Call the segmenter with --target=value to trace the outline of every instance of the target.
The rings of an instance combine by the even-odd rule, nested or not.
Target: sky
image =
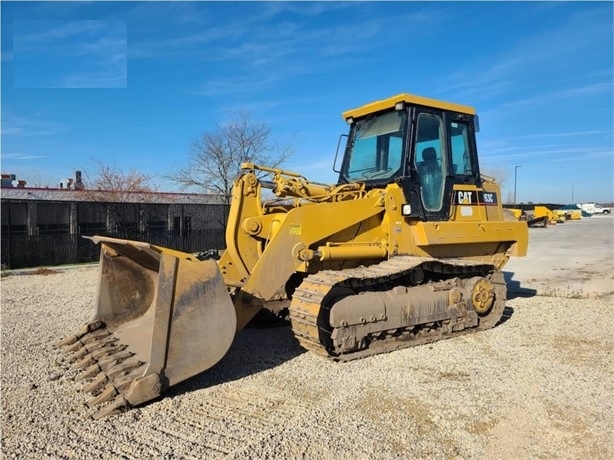
[[[178,186],[164,178],[174,169],[187,163],[190,146],[201,135],[240,110],[249,112],[255,120],[268,124],[274,139],[295,144],[295,154],[283,166],[318,182],[335,183],[338,177],[332,170],[338,138],[349,129],[341,117],[342,111],[404,92],[476,107],[481,126],[477,138],[481,170],[501,178],[503,200],[510,203],[515,189],[517,202],[614,202],[613,87],[613,2],[150,2],[28,2],[1,1],[1,123],[0,158],[2,173],[13,173],[30,184],[57,186],[77,170],[91,171],[97,161],[154,175],[161,191],[179,191]]]

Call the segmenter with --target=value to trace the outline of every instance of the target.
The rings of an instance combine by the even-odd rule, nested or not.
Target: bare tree
[[[135,238],[147,229],[148,221],[141,204],[153,201],[153,194],[158,188],[152,184],[153,176],[134,169],[124,172],[114,164],[107,164],[94,159],[94,165],[92,170],[84,172],[85,179],[84,190],[77,192],[83,194],[87,200],[100,203],[104,208],[107,217],[107,227],[110,232],[128,238]]]
[[[506,182],[508,178],[510,173],[510,169],[507,163],[501,163],[494,165],[493,164],[485,165],[482,169],[482,173],[487,176],[493,177],[501,188],[503,189]]]
[[[15,173],[17,179],[21,179],[26,180],[27,187],[42,188],[50,188],[57,187],[58,185],[55,180],[51,178],[49,174],[38,169],[27,169],[23,170],[17,169],[11,172]]]
[[[154,176],[132,169],[126,172],[123,171],[114,164],[105,164],[99,160],[93,159],[94,167],[91,172],[85,171],[85,188],[84,193],[94,201],[107,201],[122,202],[135,201],[139,195],[139,201],[147,200],[147,194],[156,191],[157,189],[152,182]]]
[[[242,163],[251,162],[272,167],[277,167],[293,155],[294,149],[293,142],[280,142],[272,139],[270,126],[263,122],[255,121],[249,113],[241,111],[230,115],[226,121],[217,124],[214,130],[206,131],[197,139],[193,143],[188,156],[188,164],[177,169],[168,177],[185,189],[195,188],[204,192],[223,195],[226,205],[230,203],[233,183],[240,173]]]
[[[510,166],[506,163],[499,163],[495,165],[491,164],[487,165],[480,169],[484,175],[490,177],[494,178],[497,183],[500,187],[502,196],[501,199],[503,199],[503,195],[507,190],[507,198],[505,201],[509,204],[513,202],[513,198],[509,197],[514,195],[507,187],[507,182],[510,175]]]

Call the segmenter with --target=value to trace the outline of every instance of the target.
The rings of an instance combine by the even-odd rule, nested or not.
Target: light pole
[[[574,204],[574,185],[572,185],[572,191],[571,200],[571,204]]]
[[[521,165],[517,165],[516,167],[515,165],[514,183],[514,205],[516,205],[516,193],[517,175],[517,170],[519,167],[523,167]]]

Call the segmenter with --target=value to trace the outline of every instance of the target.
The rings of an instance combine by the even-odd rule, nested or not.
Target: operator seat
[[[440,173],[439,165],[437,159],[437,153],[435,147],[427,147],[422,151],[423,169],[426,174],[433,174],[438,172]]]

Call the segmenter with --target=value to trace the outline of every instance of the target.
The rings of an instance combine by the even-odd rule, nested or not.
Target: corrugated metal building
[[[24,181],[9,180],[2,175],[3,185],[0,189],[1,203],[2,243],[1,262],[4,267],[11,268],[92,261],[98,258],[98,248],[82,236],[102,235],[146,241],[188,252],[197,252],[213,248],[221,250],[224,246],[224,231],[228,207],[221,196],[204,194],[123,192],[75,189],[76,182],[67,184],[68,188],[55,189],[26,187]],[[16,182],[18,186],[7,186]]]

